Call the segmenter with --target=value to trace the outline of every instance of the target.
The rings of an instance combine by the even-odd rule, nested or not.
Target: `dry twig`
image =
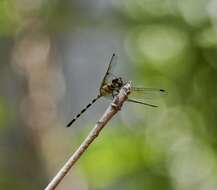
[[[80,146],[69,159],[65,164],[59,171],[57,174],[48,185],[45,189],[46,190],[54,190],[64,177],[69,171],[71,167],[72,167],[85,151],[93,141],[99,134],[100,132],[108,122],[121,108],[123,104],[127,99],[130,92],[131,86],[131,82],[128,82],[127,84],[122,87],[119,93],[114,99],[105,112],[101,118]]]

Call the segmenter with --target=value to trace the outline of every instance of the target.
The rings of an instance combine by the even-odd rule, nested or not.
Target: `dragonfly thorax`
[[[117,93],[124,84],[121,78],[114,78],[111,82],[103,85],[100,90],[100,94],[103,96],[105,96],[113,94],[113,95]]]
[[[106,96],[112,94],[112,93],[114,90],[113,85],[111,84],[106,84],[102,86],[100,90],[100,95],[102,96]]]

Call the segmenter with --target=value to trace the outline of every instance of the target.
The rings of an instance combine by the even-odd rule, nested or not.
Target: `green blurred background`
[[[124,105],[123,109],[108,125],[90,148],[77,163],[61,183],[57,189],[72,190],[117,190],[121,189],[130,190],[140,189],[159,190],[217,190],[217,184],[217,33],[217,0],[31,0],[0,0],[0,7],[0,166],[0,189],[7,189],[30,190],[43,189],[81,142],[94,125],[108,105],[110,100],[103,99],[98,102],[76,122],[72,128],[65,128],[67,122],[89,102],[98,93],[98,89],[112,53],[116,52],[119,56],[116,74],[133,81],[134,85],[166,89],[169,93],[165,97],[147,100],[160,106],[155,109],[129,103]]]

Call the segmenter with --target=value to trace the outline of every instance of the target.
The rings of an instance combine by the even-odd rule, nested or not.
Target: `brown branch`
[[[69,159],[52,180],[45,189],[46,190],[54,190],[57,186],[63,179],[65,175],[69,172],[70,168],[72,167],[85,151],[94,140],[99,134],[100,132],[108,122],[121,108],[123,104],[127,99],[130,92],[131,86],[131,82],[129,82],[123,87],[122,87],[119,93],[114,99],[107,109],[103,115],[92,130],[91,130],[89,134],[79,147]]]

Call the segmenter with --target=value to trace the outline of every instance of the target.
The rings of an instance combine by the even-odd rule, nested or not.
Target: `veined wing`
[[[136,87],[132,87],[130,97],[132,97],[138,99],[152,99],[159,98],[167,94],[167,92],[166,91],[162,89],[152,88],[146,88]]]
[[[151,103],[145,102],[143,101],[146,99],[150,99],[160,97],[165,95],[168,93],[165,90],[161,89],[149,88],[145,88],[133,87],[132,86],[130,95],[127,101],[130,102],[140,104],[151,107],[159,107],[156,105]],[[111,94],[103,97],[110,99],[114,99],[113,98]],[[131,97],[135,97],[137,99],[132,99]],[[118,93],[118,91],[115,92]]]
[[[101,84],[100,88],[102,88],[102,86],[106,84],[111,80],[113,79],[111,78],[114,78],[113,72],[114,68],[117,63],[117,54],[113,53],[113,54],[110,60],[108,68],[104,77]]]
[[[151,107],[159,107],[156,105],[148,103],[135,100],[131,99],[129,99],[126,101],[140,104]]]

